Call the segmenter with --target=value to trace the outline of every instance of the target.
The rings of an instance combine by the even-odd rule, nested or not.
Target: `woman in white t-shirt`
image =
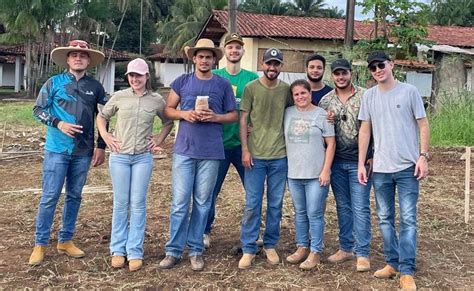
[[[295,210],[295,223],[297,251],[291,255],[287,257],[287,262],[295,264],[300,263],[300,269],[313,269],[320,261],[320,256],[323,249],[324,227],[324,214],[327,195],[329,190],[330,178],[330,170],[335,151],[335,137],[334,126],[327,119],[327,112],[311,103],[311,91],[310,84],[305,80],[297,80],[292,83],[290,88],[295,105],[286,109],[284,123],[285,139],[288,162],[288,183]]]

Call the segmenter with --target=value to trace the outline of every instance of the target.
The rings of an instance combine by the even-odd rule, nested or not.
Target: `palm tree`
[[[165,19],[157,23],[159,38],[160,42],[165,45],[165,51],[170,52],[174,54],[179,55],[184,46],[192,44],[195,38],[202,26],[204,21],[209,17],[212,9],[221,9],[225,8],[227,4],[227,0],[177,0],[174,5],[170,8],[170,15]]]
[[[43,70],[45,62],[45,52],[49,51],[52,45],[55,31],[60,26],[63,19],[71,10],[73,4],[72,0],[0,0],[0,19],[5,26],[7,32],[1,35],[0,41],[11,44],[25,44],[26,66],[27,71],[26,78],[26,88],[29,98],[35,97],[39,78],[45,73]]]
[[[238,6],[238,10],[246,12],[255,13],[267,14],[278,15],[286,15],[291,6],[291,4],[287,2],[280,0],[245,0]]]
[[[288,15],[301,16],[323,16],[323,12],[326,5],[324,0],[294,0],[290,3],[290,7],[288,11]]]

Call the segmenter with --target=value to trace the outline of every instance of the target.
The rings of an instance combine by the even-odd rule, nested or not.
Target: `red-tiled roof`
[[[168,59],[182,60],[185,56],[184,51],[182,51],[180,55],[174,54],[176,53],[165,52],[165,45],[163,44],[151,44],[150,46],[152,53],[153,54],[146,57],[146,58],[153,61],[158,60],[158,61]]]
[[[425,62],[414,61],[410,60],[394,60],[394,64],[397,65],[404,67],[407,67],[417,69],[423,69],[434,70],[435,66],[433,64],[429,64]]]
[[[284,16],[237,12],[237,21],[239,33],[245,37],[268,37],[291,38],[322,39],[344,40],[345,20],[343,19]],[[474,47],[474,28],[467,27],[445,26],[429,26],[428,40],[434,41],[438,44],[444,44],[456,46],[470,47]],[[205,29],[200,34],[206,34],[219,33],[215,22],[218,22],[221,29],[225,29],[228,25],[228,12],[223,10],[213,10],[213,13],[206,25],[213,27],[207,32]],[[369,22],[355,21],[354,34],[354,40],[369,39],[372,37],[373,29],[373,24]],[[213,39],[217,36],[213,34]]]
[[[25,55],[25,46],[23,45],[15,45],[17,46],[12,46],[0,48],[0,55]],[[111,59],[118,60],[129,60],[131,56],[128,56],[128,54],[118,51],[107,48],[105,50],[99,49],[99,50],[103,51],[106,57],[108,57],[110,53],[111,52],[112,52]],[[92,50],[93,49],[97,49],[96,45],[91,45]],[[58,45],[53,46],[58,48]]]

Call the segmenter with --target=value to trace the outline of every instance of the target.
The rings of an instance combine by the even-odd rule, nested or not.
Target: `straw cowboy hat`
[[[209,50],[215,53],[216,59],[219,60],[223,57],[224,51],[223,53],[223,48],[219,47],[215,47],[213,41],[209,39],[203,38],[199,39],[194,47],[187,46],[184,48],[185,52],[185,53],[189,59],[192,59],[196,52],[196,51],[201,50]]]
[[[90,59],[90,63],[88,66],[88,68],[94,67],[103,62],[105,56],[101,51],[91,49],[88,43],[84,41],[80,40],[73,40],[68,43],[68,46],[55,48],[51,52],[51,57],[54,63],[62,67],[68,68],[67,57],[68,53],[73,52],[85,52],[89,55]]]

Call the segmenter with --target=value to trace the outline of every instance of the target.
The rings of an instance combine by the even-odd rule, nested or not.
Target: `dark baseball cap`
[[[275,48],[270,48],[266,50],[263,55],[263,62],[266,63],[267,63],[273,60],[283,63],[283,54],[279,49]]]
[[[372,62],[377,61],[382,62],[387,61],[391,61],[390,57],[384,52],[382,51],[375,51],[371,53],[370,53],[367,59],[368,66],[370,66]]]
[[[344,59],[338,59],[333,62],[332,61],[331,68],[331,72],[333,72],[337,70],[342,69],[348,71],[352,71],[352,69],[351,65],[348,60]]]
[[[237,42],[243,46],[244,44],[243,40],[240,34],[236,33],[231,33],[227,34],[224,40],[224,47],[229,43],[234,41]]]

